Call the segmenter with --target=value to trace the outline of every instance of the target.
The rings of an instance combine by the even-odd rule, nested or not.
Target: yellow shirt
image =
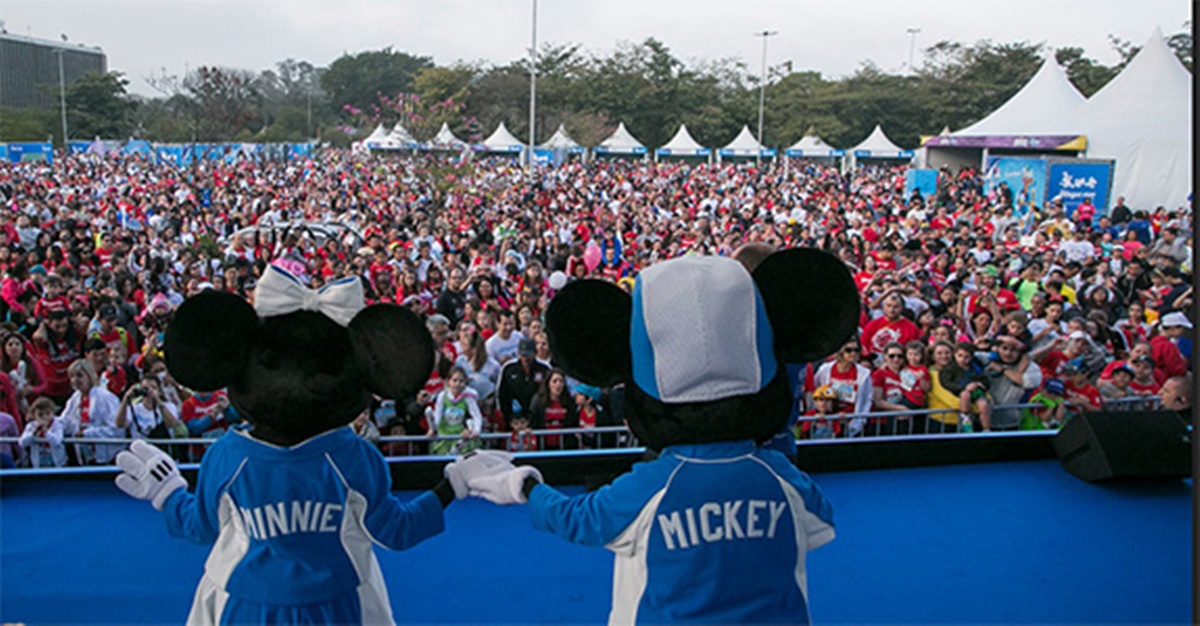
[[[930,368],[931,382],[931,387],[927,396],[929,409],[950,409],[946,412],[929,413],[929,419],[949,425],[958,425],[959,396],[949,391],[940,383],[939,370]]]

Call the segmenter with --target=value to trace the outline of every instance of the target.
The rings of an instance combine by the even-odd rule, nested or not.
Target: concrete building
[[[101,48],[74,43],[45,40],[0,31],[0,107],[57,107],[59,103],[60,77],[60,54],[62,66],[62,80],[68,85],[77,78],[89,72],[107,72],[106,56]]]

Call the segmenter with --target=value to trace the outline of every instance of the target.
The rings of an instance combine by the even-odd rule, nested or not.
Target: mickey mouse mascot
[[[741,263],[727,258],[690,256],[653,265],[640,274],[631,297],[609,283],[585,280],[567,286],[553,300],[547,312],[547,329],[556,363],[577,379],[596,386],[625,385],[627,423],[641,441],[660,454],[597,491],[570,498],[545,485],[535,467],[523,466],[492,474],[473,475],[467,483],[470,492],[499,504],[528,502],[532,525],[574,543],[604,547],[616,553],[610,624],[701,622],[730,623],[809,623],[805,554],[835,538],[831,506],[811,479],[779,453],[757,445],[784,429],[792,399],[782,364],[820,360],[838,349],[856,329],[860,303],[850,272],[838,259],[817,250],[795,249],[771,254],[750,274]]]
[[[167,363],[174,378],[200,392],[227,388],[231,402],[253,427],[248,431],[230,431],[206,450],[193,495],[170,457],[145,441],[136,441],[116,459],[123,472],[116,479],[117,487],[163,511],[170,534],[213,546],[187,624],[244,623],[393,623],[392,613],[373,544],[392,549],[405,549],[443,531],[443,508],[466,493],[466,479],[497,461],[486,454],[447,465],[445,481],[406,504],[391,494],[389,469],[379,451],[346,427],[367,406],[371,392],[389,398],[407,398],[424,383],[433,367],[433,343],[423,323],[411,312],[393,305],[364,306],[361,279],[349,277],[313,292],[280,267],[270,265],[255,290],[255,306],[234,295],[205,290],[180,306],[164,338]]]

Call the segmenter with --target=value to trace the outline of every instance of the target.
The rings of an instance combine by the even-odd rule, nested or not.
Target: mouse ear
[[[768,256],[752,273],[762,297],[774,335],[776,349],[783,361],[790,363],[804,363],[822,359],[836,351],[855,333],[859,321],[861,306],[858,290],[846,265],[833,255],[817,249],[798,248],[777,252]]]
[[[163,340],[164,357],[171,376],[187,387],[200,391],[211,391],[227,387],[239,380],[246,366],[247,358],[261,324],[253,308],[246,300],[233,294],[211,290],[205,290],[183,302],[173,315]]]
[[[632,368],[630,333],[632,301],[629,295],[611,283],[595,280],[583,280],[569,284],[555,295],[546,312],[546,330],[555,364],[571,376],[590,385],[605,387],[631,379]]]
[[[406,308],[388,304],[376,304],[360,310],[351,321],[348,327],[356,363],[364,377],[368,389],[381,397],[400,400],[410,397],[426,383],[433,371],[435,346],[426,326],[416,314]]]

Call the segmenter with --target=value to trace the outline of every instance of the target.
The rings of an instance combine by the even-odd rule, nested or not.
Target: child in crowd
[[[458,436],[458,440],[447,438],[439,439],[431,444],[430,453],[436,455],[463,454],[479,447],[478,436],[482,428],[483,419],[478,404],[476,393],[468,384],[468,375],[462,367],[454,365],[451,369],[445,386],[438,394],[431,409],[427,413],[429,427],[426,436],[430,438]]]
[[[965,342],[961,342],[954,347],[953,360],[939,373],[939,379],[943,387],[959,396],[960,430],[965,431],[973,431],[978,424],[985,431],[990,431],[992,403],[988,390],[989,380],[982,367],[975,358],[975,346]]]
[[[840,436],[845,415],[835,413],[835,407],[837,403],[837,394],[830,385],[821,385],[812,392],[813,406],[795,426],[797,439],[832,439]]]
[[[54,273],[45,278],[43,295],[37,301],[34,307],[34,317],[39,321],[52,311],[59,310],[68,311],[70,307],[68,298],[65,293],[65,288],[62,278]]]
[[[522,414],[515,414],[511,421],[511,431],[506,448],[509,452],[519,452],[536,451],[539,449],[537,437],[533,436],[528,417]]]
[[[1138,395],[1128,387],[1134,376],[1134,370],[1127,364],[1121,364],[1112,370],[1110,379],[1106,381],[1100,381],[1099,390],[1102,400],[1106,403],[1115,400],[1127,399]],[[1110,410],[1131,410],[1140,403],[1128,402],[1117,402],[1110,405]]]
[[[1087,365],[1082,359],[1077,358],[1066,363],[1063,368],[1066,378],[1064,382],[1065,392],[1064,396],[1069,404],[1071,413],[1099,411],[1102,405],[1102,398],[1098,389],[1090,383]]]
[[[19,441],[20,445],[26,452],[33,468],[48,467],[64,467],[68,461],[67,450],[63,443],[64,433],[63,422],[56,416],[57,408],[52,400],[46,397],[40,397],[32,402],[27,413],[26,427]],[[44,441],[34,441],[35,437]]]
[[[1029,402],[1042,405],[1024,410],[1020,430],[1031,430],[1058,429],[1065,419],[1066,409],[1064,394],[1065,390],[1063,382],[1058,379],[1048,379],[1042,388],[1031,397]]]

